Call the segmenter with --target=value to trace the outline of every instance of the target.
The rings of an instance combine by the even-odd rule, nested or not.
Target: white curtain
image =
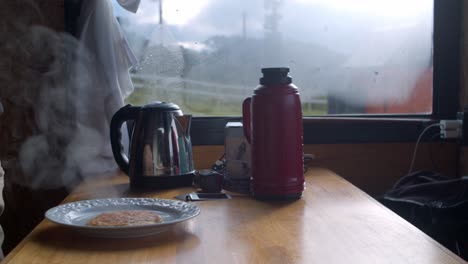
[[[88,57],[82,56],[87,67],[76,67],[87,72],[77,72],[78,76],[88,79],[89,84],[81,86],[77,93],[77,98],[81,102],[77,110],[78,124],[78,129],[84,137],[79,137],[73,149],[86,154],[85,163],[80,165],[82,174],[101,173],[116,168],[110,145],[109,134],[109,124],[114,113],[124,105],[124,99],[134,90],[129,73],[129,69],[138,62],[133,54],[123,33],[113,13],[113,8],[110,0],[83,1],[78,28],[80,48],[84,50],[78,54],[88,54]],[[120,4],[129,11],[136,12],[140,1],[128,0],[118,0]],[[128,137],[123,129],[123,139],[124,147],[128,146]],[[86,146],[85,142],[91,140],[93,146]]]

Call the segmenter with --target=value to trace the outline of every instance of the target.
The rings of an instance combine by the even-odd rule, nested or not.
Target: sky
[[[322,0],[284,0],[279,9],[281,17],[279,21],[280,31],[284,37],[306,42],[314,42],[338,51],[343,51],[354,49],[354,45],[374,32],[398,28],[402,29],[414,27],[419,24],[433,21],[426,16],[432,15],[432,1],[422,0]],[[214,35],[242,35],[242,16],[246,15],[246,28],[247,36],[251,38],[262,38],[264,34],[263,26],[266,12],[265,0],[239,0],[235,1],[209,0],[163,0],[163,17],[166,28],[177,42],[200,42]],[[158,0],[141,0],[140,8],[135,15],[123,9],[114,2],[116,16],[125,17],[128,27],[144,36],[150,36],[159,20],[159,5]]]

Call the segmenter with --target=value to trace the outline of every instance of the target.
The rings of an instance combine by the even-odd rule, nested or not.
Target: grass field
[[[180,107],[185,114],[191,114],[195,116],[240,116],[242,111],[241,106],[243,102],[238,99],[232,99],[226,98],[221,94],[216,96],[211,96],[191,94],[183,94],[179,92],[171,92],[161,89],[151,88],[144,86],[135,90],[125,101],[130,104],[135,105],[143,105],[153,101],[163,101],[175,103]],[[303,102],[302,108],[303,110],[303,116],[323,115],[327,114],[327,104],[321,104]]]

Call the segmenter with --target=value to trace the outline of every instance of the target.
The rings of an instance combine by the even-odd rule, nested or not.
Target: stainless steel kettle
[[[164,102],[155,102],[140,107],[128,105],[118,110],[112,118],[110,128],[111,144],[114,157],[119,166],[130,178],[130,187],[142,188],[146,187],[153,188],[168,188],[191,185],[195,174],[192,155],[192,148],[190,136],[191,115],[184,115],[176,104]],[[121,128],[124,121],[134,121],[130,139],[129,158],[124,152],[121,140]]]

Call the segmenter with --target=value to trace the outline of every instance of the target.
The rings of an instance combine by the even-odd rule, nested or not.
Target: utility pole
[[[160,45],[163,46],[164,38],[163,40],[164,35],[163,20],[163,9],[162,4],[163,0],[159,0],[159,27],[158,29],[159,31]]]
[[[244,40],[245,40],[247,36],[245,35],[247,34],[246,31],[246,20],[247,16],[246,12],[243,12],[242,15],[242,36]]]
[[[159,24],[162,25],[163,23],[163,14],[162,1],[164,0],[159,0]]]
[[[264,26],[265,34],[267,34],[267,36],[278,37],[279,34],[280,36],[279,27],[279,21],[280,21],[282,17],[279,11],[283,3],[283,0],[265,0],[264,5],[265,13],[264,22]]]

